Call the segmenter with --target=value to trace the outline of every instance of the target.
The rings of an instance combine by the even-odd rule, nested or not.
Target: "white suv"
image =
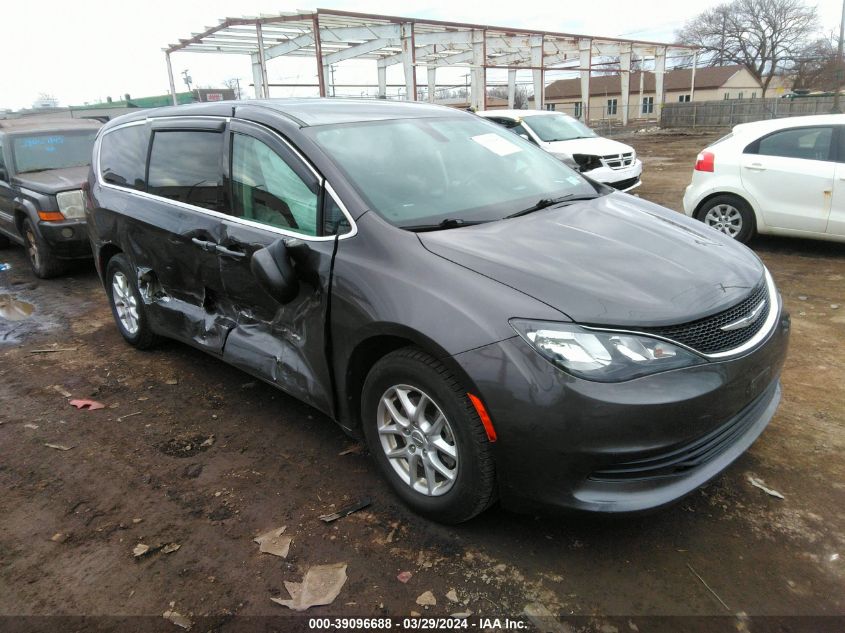
[[[756,233],[845,241],[845,115],[822,115],[762,121],[735,126],[731,133],[704,149],[697,157],[691,181],[685,192],[683,203],[685,213],[742,242],[746,242]]]
[[[622,191],[629,191],[641,185],[642,162],[637,159],[635,149],[622,143],[601,137],[577,119],[559,112],[531,110],[486,110],[475,113],[507,128],[533,142],[546,151],[558,157],[570,166],[593,179]]]

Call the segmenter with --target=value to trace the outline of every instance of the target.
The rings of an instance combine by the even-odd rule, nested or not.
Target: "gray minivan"
[[[682,215],[588,180],[533,144],[480,117],[433,105],[335,99],[305,99],[196,104],[126,115],[107,123],[97,138],[89,181],[88,227],[97,265],[121,335],[131,344],[146,349],[165,336],[199,348],[314,406],[365,442],[394,491],[417,512],[446,523],[468,520],[499,499],[507,508],[560,507],[603,512],[640,511],[671,503],[715,476],[751,445],[772,418],[780,398],[779,378],[787,347],[789,320],[770,273],[751,250]]]

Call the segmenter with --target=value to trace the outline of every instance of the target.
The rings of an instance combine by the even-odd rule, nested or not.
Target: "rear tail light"
[[[715,156],[712,152],[705,151],[700,153],[697,157],[694,170],[705,172],[714,172]]]

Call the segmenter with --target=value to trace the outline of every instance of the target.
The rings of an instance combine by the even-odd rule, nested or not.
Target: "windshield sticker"
[[[494,133],[488,133],[471,137],[473,141],[481,145],[490,151],[500,156],[504,156],[523,151],[520,147],[512,143],[506,139]]]

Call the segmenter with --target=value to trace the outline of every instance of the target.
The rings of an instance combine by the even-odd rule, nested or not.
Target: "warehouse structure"
[[[449,67],[469,67],[471,104],[476,110],[487,106],[487,72],[492,69],[507,69],[509,105],[514,106],[517,70],[531,70],[535,107],[542,110],[546,72],[552,70],[579,71],[583,102],[589,103],[591,75],[608,71],[608,59],[617,64],[621,82],[621,109],[627,119],[631,61],[633,57],[652,64],[658,105],[663,103],[663,80],[668,57],[695,57],[695,50],[663,43],[441,21],[359,13],[327,9],[251,17],[230,18],[165,48],[171,93],[176,94],[170,55],[180,51],[219,54],[241,54],[251,58],[256,98],[269,96],[268,60],[285,56],[308,57],[315,59],[320,96],[331,94],[331,66],[350,59],[367,59],[376,62],[379,97],[387,96],[387,67],[400,63],[404,71],[405,98],[415,100],[419,97],[416,68],[426,68],[426,92],[428,100],[434,101],[438,69]],[[589,121],[588,107],[584,118]]]

